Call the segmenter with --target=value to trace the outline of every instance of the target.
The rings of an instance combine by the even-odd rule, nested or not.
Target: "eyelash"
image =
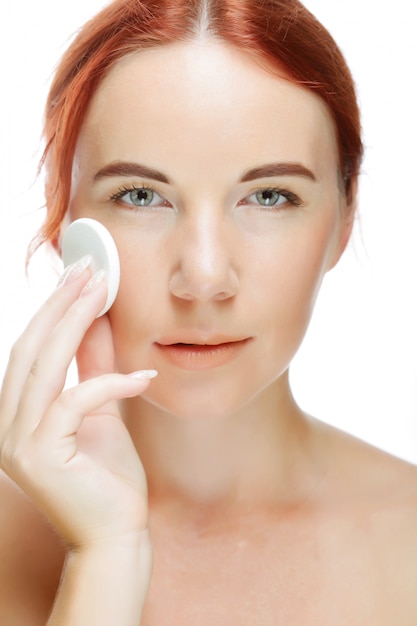
[[[129,186],[123,186],[119,188],[117,192],[109,196],[109,201],[116,203],[120,203],[120,202],[124,196],[130,193],[144,191],[149,191],[158,196],[164,201],[164,207],[169,203],[162,198],[163,197],[151,187],[144,185],[138,186],[133,185]],[[146,205],[142,206],[138,205],[131,205],[127,205],[133,208],[130,210],[137,209],[143,209],[148,207]]]
[[[248,198],[255,196],[260,193],[267,192],[275,193],[282,198],[286,198],[286,202],[282,204],[263,205],[259,203],[255,206],[257,206],[264,210],[275,211],[281,211],[285,210],[287,204],[297,207],[301,206],[302,202],[300,198],[294,193],[282,188],[270,186],[263,186],[253,191],[247,195],[244,199],[239,202],[239,206],[248,203]]]
[[[271,211],[281,211],[285,210],[287,204],[297,207],[302,205],[300,198],[295,194],[286,189],[270,186],[265,186],[254,190],[247,195],[238,204],[238,206],[249,204],[248,199],[261,193],[266,192],[276,193],[280,197],[285,198],[287,202],[280,204],[262,205],[261,202],[255,205],[261,209]],[[163,202],[163,206],[167,206],[169,203],[151,187],[144,185],[138,186],[132,185],[120,187],[117,192],[109,196],[109,200],[115,203],[119,203],[125,195],[135,192],[148,191],[160,197]],[[131,210],[147,209],[150,205],[131,205],[127,205],[132,207]],[[122,203],[126,205],[128,203]]]

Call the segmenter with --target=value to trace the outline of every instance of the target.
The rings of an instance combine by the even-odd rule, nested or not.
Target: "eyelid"
[[[145,209],[148,208],[147,206],[140,207],[140,205],[136,205],[125,202],[122,200],[123,196],[124,196],[131,192],[143,190],[147,190],[151,191],[161,199],[161,202],[157,205],[152,206],[172,206],[165,196],[156,189],[154,185],[143,182],[138,184],[134,183],[128,183],[124,185],[120,186],[116,192],[109,195],[109,199],[111,202],[123,204],[127,206],[139,209],[141,208]],[[150,204],[149,208],[152,208]]]
[[[295,193],[286,188],[279,185],[270,185],[266,184],[264,185],[260,185],[254,188],[245,194],[244,198],[238,203],[239,205],[243,204],[248,203],[248,199],[252,196],[260,192],[265,191],[271,191],[276,192],[288,201],[281,205],[262,205],[259,203],[253,203],[257,206],[260,206],[267,209],[279,208],[283,208],[288,204],[295,206],[302,206],[303,203],[300,197]]]

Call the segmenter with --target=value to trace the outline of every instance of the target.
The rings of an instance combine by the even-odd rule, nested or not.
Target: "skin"
[[[3,621],[12,624],[44,624],[53,602],[66,550],[69,555],[50,624],[90,623],[131,625],[187,624],[336,624],[411,626],[417,619],[414,599],[417,586],[417,506],[416,469],[329,427],[302,412],[292,397],[287,370],[304,336],[323,277],[336,264],[349,239],[354,212],[341,191],[335,133],[329,113],[317,97],[227,45],[204,38],[192,43],[181,43],[124,57],[110,72],[94,96],[76,147],[68,220],[89,216],[102,222],[113,234],[121,258],[121,287],[110,314],[92,323],[105,298],[105,284],[98,282],[80,295],[90,276],[88,268],[72,274],[30,325],[14,352],[2,395],[2,467],[36,506],[6,477],[1,488],[9,505],[0,522],[6,557],[2,559]],[[232,348],[181,351],[181,366],[169,359],[159,343],[225,343],[244,340]],[[103,169],[116,162],[141,164],[165,175],[166,182],[142,175],[103,174]],[[82,385],[61,395],[67,366],[76,351]],[[275,163],[291,165],[291,172],[271,175],[271,169],[244,181],[248,170]],[[159,376],[154,381],[126,376],[130,371],[156,369]],[[141,196],[152,206],[133,206],[139,188]],[[44,522],[37,509],[49,519],[57,534]],[[153,548],[153,571],[150,567],[149,541]],[[266,197],[278,205],[263,206]]]

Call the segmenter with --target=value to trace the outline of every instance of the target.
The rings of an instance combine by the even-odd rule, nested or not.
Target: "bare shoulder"
[[[50,527],[21,490],[0,471],[0,623],[10,626],[37,626],[45,623],[55,596],[65,553],[62,545]]]
[[[397,520],[397,524],[401,524],[404,530],[408,527],[409,531],[417,540],[417,466],[396,457],[350,435],[318,421],[316,425],[319,433],[320,446],[326,461],[326,466],[331,472],[334,479],[333,485],[353,506],[356,502],[359,507],[363,504],[366,510],[373,510],[376,518],[382,519],[386,516]]]
[[[404,617],[404,621],[397,619],[396,623],[416,624],[417,618],[417,467],[376,448],[354,437],[319,422],[318,427],[327,459],[326,467],[331,470],[334,477],[331,488],[334,498],[341,510],[349,517],[348,511],[352,512],[351,520],[362,533],[364,552],[375,567],[375,576],[386,595],[387,604],[392,604]]]

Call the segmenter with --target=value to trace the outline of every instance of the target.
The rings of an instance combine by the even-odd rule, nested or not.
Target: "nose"
[[[176,238],[177,246],[176,262],[170,280],[170,291],[176,297],[183,300],[204,302],[215,301],[222,301],[232,298],[237,294],[240,284],[235,258],[236,242],[230,228],[224,223],[207,214],[206,218],[195,219],[184,224],[181,235]]]

